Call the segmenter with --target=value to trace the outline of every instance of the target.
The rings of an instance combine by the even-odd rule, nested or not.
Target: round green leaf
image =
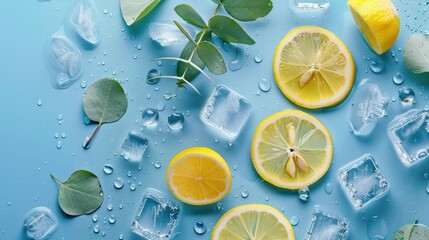
[[[219,37],[223,40],[227,42],[238,43],[242,43],[246,44],[251,45],[255,44],[255,42],[244,30],[236,21],[229,17],[221,15],[217,15],[210,18],[209,22],[209,26],[212,31]]]
[[[414,240],[429,239],[429,229],[427,226],[420,224],[408,224],[410,225],[405,225],[398,229],[393,238],[393,240]]]
[[[190,6],[186,4],[183,4],[176,6],[174,9],[179,16],[188,23],[198,27],[204,28],[206,25],[206,24],[200,15]]]
[[[120,3],[122,15],[127,25],[129,26],[133,24],[141,19],[148,14],[159,4],[161,0],[121,0]]]
[[[116,80],[108,78],[104,78],[99,80],[90,86],[87,90],[83,97],[83,107],[86,114],[92,121],[100,123],[100,124],[105,123],[114,122],[118,120],[125,114],[127,107],[127,99],[124,91],[122,87]]]
[[[227,71],[226,67],[225,62],[220,52],[212,43],[205,41],[204,41],[199,44],[198,45],[197,51],[198,55],[200,58],[202,60],[209,70],[211,72],[218,75],[225,73]]]
[[[238,20],[243,21],[253,21],[259,18],[264,17],[270,13],[273,7],[272,0],[223,0],[222,3],[226,11],[233,17]]]
[[[407,68],[414,73],[418,73],[429,72],[429,38],[421,34],[412,34],[406,41],[404,47],[404,61]]]
[[[91,213],[98,209],[101,205],[103,201],[103,191],[97,176],[90,172],[85,170],[78,170],[69,177],[67,181],[62,182],[55,177],[51,173],[51,177],[58,183],[60,187],[58,197],[58,201],[61,208],[65,213],[71,216],[77,216]]]

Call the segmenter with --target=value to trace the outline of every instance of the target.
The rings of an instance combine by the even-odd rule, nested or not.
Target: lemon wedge
[[[295,190],[307,187],[321,178],[327,171],[331,165],[333,153],[333,145],[330,133],[320,121],[308,114],[298,110],[286,110],[274,114],[263,120],[258,126],[254,134],[251,147],[251,156],[254,167],[260,176],[269,183],[282,188]]]
[[[334,34],[327,30],[319,27],[309,26],[303,26],[290,31],[281,41],[278,45],[274,54],[273,67],[274,77],[278,86],[286,97],[292,102],[300,106],[313,109],[332,106],[337,104],[343,100],[348,94],[353,86],[355,75],[355,65],[352,57],[347,48]]]
[[[230,170],[226,162],[218,153],[211,149],[202,147],[192,147],[194,148],[189,148],[177,154],[171,161],[168,167],[166,177],[167,184],[170,190],[176,198],[185,203],[192,205],[204,205],[213,203],[219,201],[227,195],[230,189],[232,181],[232,178]]]

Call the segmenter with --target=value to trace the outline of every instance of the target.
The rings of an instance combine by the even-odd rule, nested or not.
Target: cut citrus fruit
[[[253,138],[251,149],[251,156],[253,164],[257,172],[263,179],[272,184],[279,187],[293,190],[307,187],[321,178],[326,173],[330,166],[332,160],[333,150],[333,143],[329,132],[320,121],[308,114],[297,110],[286,110],[274,114],[265,119],[258,125]]]
[[[166,178],[167,183],[170,190],[177,199],[188,204],[195,205],[204,205],[213,203],[219,201],[227,195],[230,189],[232,180],[230,169],[224,159],[216,152],[211,149],[202,147],[192,147],[194,148],[189,148],[177,154],[171,161],[168,167]]]
[[[269,206],[261,204],[249,204],[236,207],[225,213],[216,224],[212,232],[211,240],[289,240],[295,240],[295,235],[292,227],[287,218],[286,218],[277,210]]]
[[[381,54],[385,52],[394,45],[400,30],[400,22],[397,10],[390,0],[349,0],[348,3],[349,7],[355,22],[358,26],[365,39],[370,46],[377,54]]]
[[[352,57],[346,46],[331,32],[323,28],[311,26],[303,26],[290,31],[281,41],[278,45],[274,54],[273,67],[274,77],[278,86],[285,96],[292,102],[300,106],[313,109],[332,106],[342,101],[348,94],[353,86],[355,75],[355,65]]]

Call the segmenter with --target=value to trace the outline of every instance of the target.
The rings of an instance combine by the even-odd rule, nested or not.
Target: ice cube
[[[380,118],[386,115],[386,110],[389,104],[390,100],[390,96],[380,88],[377,84],[364,80],[359,86],[356,91],[352,105],[349,115],[349,123],[352,129],[354,134],[358,136],[368,136],[373,131],[377,124]]]
[[[24,222],[24,226],[26,230],[28,237],[36,240],[43,239],[47,239],[50,237],[57,227],[57,221],[56,217],[52,213],[51,209],[41,206],[42,207],[37,207],[29,211],[26,216]]]
[[[212,127],[220,132],[229,139],[235,139],[239,135],[251,114],[252,108],[251,104],[237,93],[222,85],[218,85],[208,99],[200,114],[201,120],[206,124]]]
[[[49,42],[48,46],[49,56],[52,63],[53,70],[52,83],[55,88],[67,88],[71,86],[80,76],[82,69],[81,54],[78,48],[66,37],[65,37],[63,29],[60,29],[57,33],[53,34]]]
[[[343,240],[347,239],[347,235],[349,230],[349,224],[347,220],[341,217],[336,217],[328,213],[321,211],[317,206],[313,212],[312,216],[311,223],[309,230],[307,234],[306,240]]]
[[[180,206],[162,193],[157,190],[149,188],[145,192],[142,200],[137,210],[137,212],[133,220],[131,227],[132,232],[148,240],[167,240],[171,238],[180,216]]]
[[[188,41],[188,39],[179,29],[173,21],[162,21],[158,22],[150,23],[149,30],[149,34],[152,40],[156,41],[162,46],[170,46],[170,45]],[[195,30],[185,23],[180,23],[190,35],[193,36],[195,35]]]
[[[123,156],[126,160],[135,161],[139,161],[141,160],[146,149],[148,145],[149,141],[148,139],[142,136],[139,133],[132,131],[128,133],[128,134],[122,145],[122,152]]]
[[[338,180],[348,198],[354,207],[359,208],[382,197],[388,193],[389,189],[389,184],[374,159],[370,154],[366,154],[361,157],[345,165],[338,170]]]
[[[429,157],[429,131],[428,133],[429,126],[428,122],[429,118],[429,110],[427,109],[420,110],[416,109],[412,109],[404,113],[399,115],[390,122],[388,126],[388,135],[391,143],[398,157],[403,163],[406,166],[410,166]]]
[[[69,19],[73,29],[78,35],[79,37],[87,43],[93,46],[97,45],[99,42],[99,26],[97,17],[95,7],[92,0],[79,0],[75,5],[70,14]]]
[[[290,6],[291,10],[296,11],[304,11],[313,10],[322,11],[327,10],[330,6],[330,1],[328,0],[289,0],[290,2]]]

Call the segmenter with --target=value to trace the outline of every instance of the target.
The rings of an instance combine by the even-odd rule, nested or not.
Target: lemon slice
[[[291,240],[295,240],[295,235],[292,227],[287,218],[286,218],[277,210],[269,206],[261,204],[250,204],[236,207],[225,213],[216,224],[212,232],[211,240]]]
[[[230,169],[224,159],[217,153],[211,149],[202,147],[192,147],[194,148],[189,148],[177,154],[171,161],[168,167],[166,178],[167,183],[170,190],[176,198],[185,203],[193,205],[204,205],[213,203],[219,201],[227,195],[230,189],[232,180]]]
[[[329,132],[320,121],[306,113],[296,110],[286,110],[274,114],[263,120],[258,126],[254,135],[251,147],[251,156],[253,164],[257,172],[263,179],[272,184],[279,187],[289,189],[299,189],[307,187],[321,178],[329,168],[332,160],[333,150],[333,143]]]
[[[394,45],[400,30],[400,20],[396,8],[390,0],[349,0],[348,3],[349,7],[355,22],[358,26],[365,39],[373,50],[380,55],[385,52]]]
[[[332,106],[342,101],[348,94],[353,86],[355,74],[355,67],[353,59],[347,48],[334,34],[327,30],[319,27],[309,26],[303,26],[290,31],[281,41],[278,45],[274,54],[273,67],[274,77],[278,86],[286,97],[292,102],[300,106],[313,109]]]

